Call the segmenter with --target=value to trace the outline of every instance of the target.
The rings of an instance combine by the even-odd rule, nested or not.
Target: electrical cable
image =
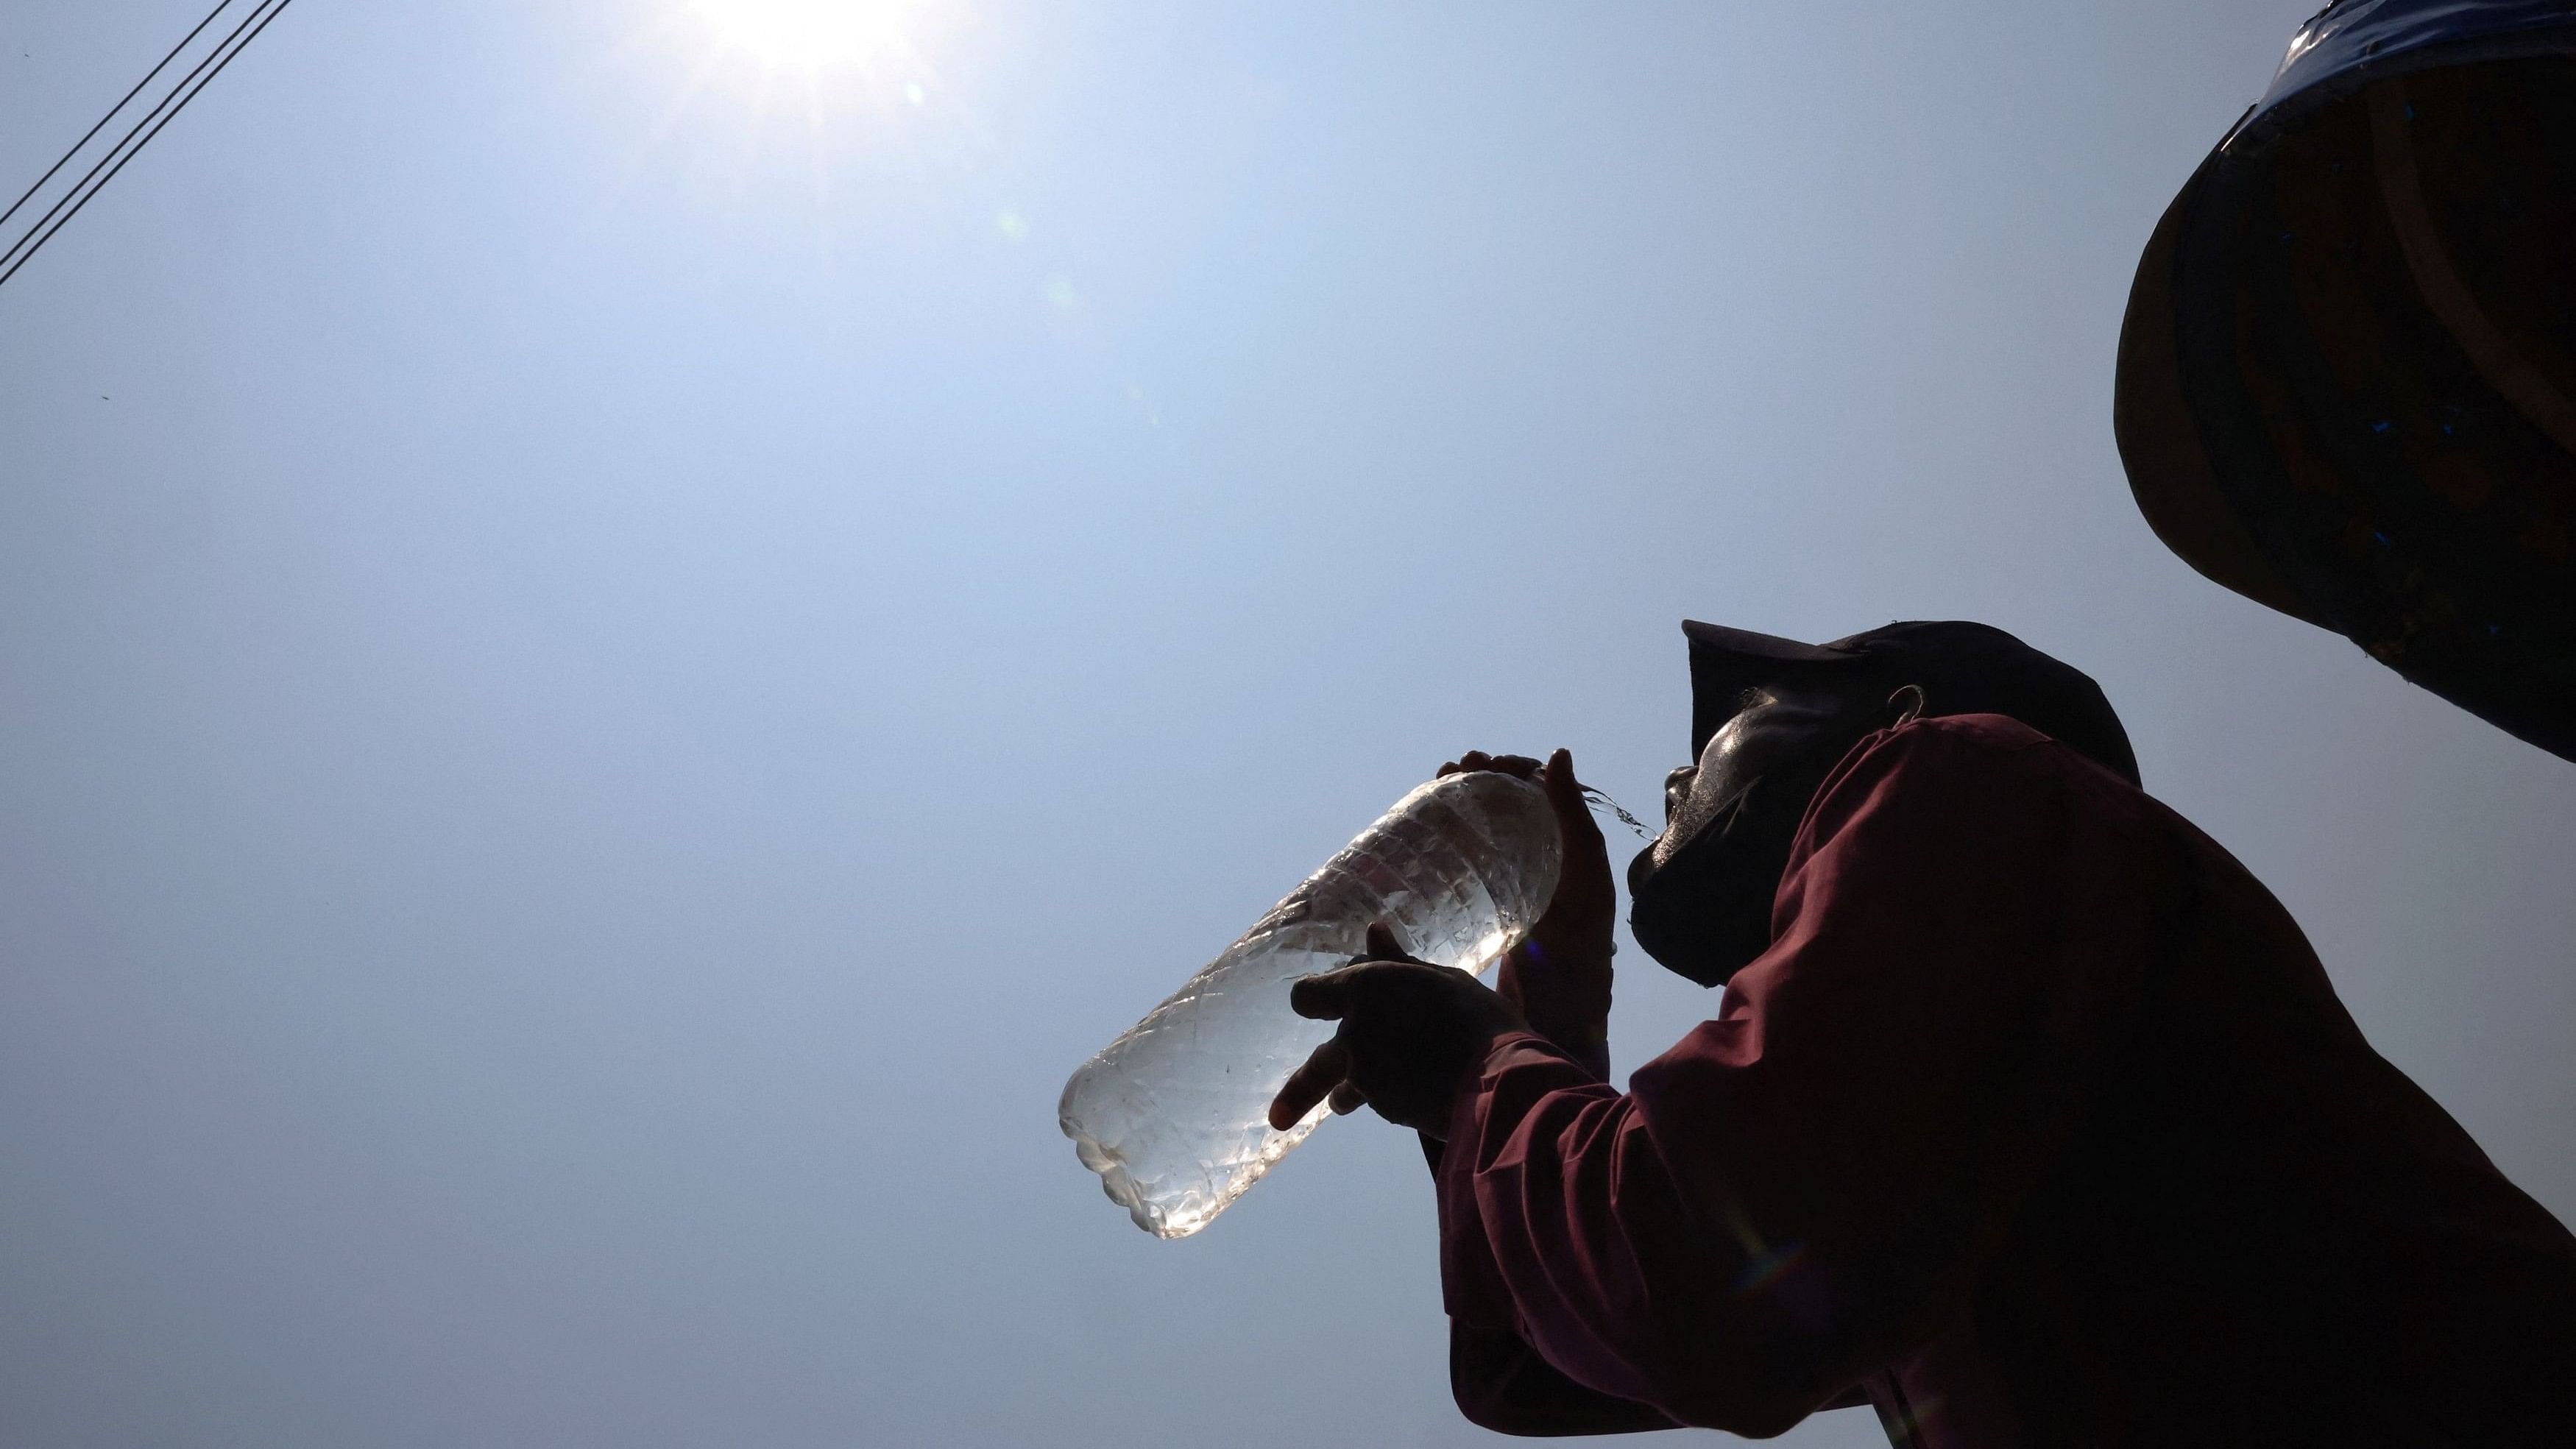
[[[107,154],[16,243],[0,254],[0,285],[5,285],[198,95],[242,52],[292,0],[259,0],[252,11],[207,57],[199,62],[157,106],[123,136]]]
[[[139,82],[105,114],[4,212],[0,212],[0,226],[4,226],[37,192],[80,153],[92,139],[201,34],[235,0],[219,0],[214,8]]]
[[[229,59],[228,49],[261,19],[261,11],[267,10],[271,0],[258,0],[249,16],[203,58],[95,164],[14,243],[0,253],[0,282],[4,282],[28,259],[86,203],[89,197],[106,184],[102,171],[110,178],[142,147],[135,139],[149,127],[156,136],[161,125],[176,115],[195,94],[190,85],[211,80],[210,65],[218,72]],[[49,222],[56,223],[51,230],[46,229]],[[142,144],[148,144],[148,134]]]

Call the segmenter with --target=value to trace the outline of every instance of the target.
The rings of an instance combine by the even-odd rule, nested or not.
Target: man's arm
[[[1599,1080],[1610,1076],[1607,1025],[1612,992],[1616,894],[1607,849],[1567,751],[1560,750],[1544,765],[1525,757],[1470,752],[1438,773],[1491,769],[1542,785],[1555,809],[1564,848],[1559,883],[1547,911],[1498,967],[1495,988],[1529,1024]],[[1680,1427],[1652,1407],[1598,1393],[1559,1373],[1525,1341],[1507,1329],[1480,1329],[1452,1321],[1449,1362],[1452,1395],[1466,1419],[1497,1432],[1526,1436],[1605,1435]],[[1443,1143],[1427,1134],[1422,1141],[1431,1171],[1438,1173]]]
[[[2055,746],[1970,730],[1916,726],[1886,735],[1826,783],[1783,891],[1776,946],[1731,984],[1721,1013],[1617,1092],[1532,1033],[1496,1036],[1454,1103],[1440,1179],[1444,1287],[1453,1319],[1476,1334],[1512,1334],[1572,1381],[1613,1399],[1648,1404],[1675,1421],[1774,1434],[1930,1337],[1958,1311],[1977,1269],[2081,1108],[2126,1010],[2147,938],[2140,850],[2081,797],[2097,786]]]
[[[1500,1433],[1528,1437],[1608,1435],[1685,1427],[1651,1406],[1600,1393],[1562,1374],[1515,1332],[1507,1328],[1478,1327],[1453,1319],[1450,1326],[1449,1371],[1452,1395],[1463,1416],[1479,1426]],[[1420,1137],[1426,1160],[1436,1180],[1446,1144],[1426,1133]]]
[[[1652,1406],[1599,1393],[1562,1374],[1513,1331],[1477,1328],[1452,1321],[1450,1337],[1450,1373],[1453,1396],[1462,1414],[1471,1422],[1498,1433],[1534,1437],[1621,1434],[1684,1427]]]

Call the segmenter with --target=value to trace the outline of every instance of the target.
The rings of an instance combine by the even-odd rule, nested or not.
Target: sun
[[[692,0],[693,7],[725,43],[745,51],[771,65],[814,68],[866,60],[874,54],[906,45],[908,13],[917,8],[918,0]]]

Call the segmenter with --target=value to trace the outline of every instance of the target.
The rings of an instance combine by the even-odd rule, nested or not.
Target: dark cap
[[[1685,621],[1693,690],[1692,759],[1737,710],[1747,688],[1808,678],[1821,683],[1853,675],[1892,689],[1909,683],[1923,687],[1929,716],[1991,713],[2009,716],[2078,750],[2135,784],[2140,778],[2125,729],[2097,683],[2083,673],[1992,626],[1963,621],[1902,621],[1819,646],[1695,621]]]

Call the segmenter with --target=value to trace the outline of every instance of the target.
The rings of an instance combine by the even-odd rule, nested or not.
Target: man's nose
[[[1669,772],[1664,781],[1664,799],[1667,824],[1671,821],[1678,812],[1682,800],[1686,797],[1688,789],[1698,772],[1697,765],[1684,765]]]

